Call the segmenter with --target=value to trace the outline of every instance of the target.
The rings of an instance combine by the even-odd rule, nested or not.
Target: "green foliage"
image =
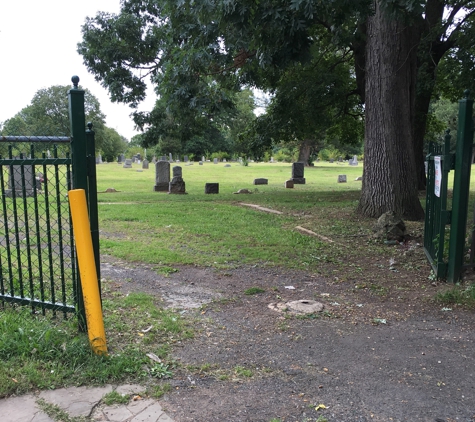
[[[464,286],[455,286],[441,293],[437,293],[436,300],[444,304],[453,304],[468,305],[472,306],[475,305],[475,284]]]
[[[69,86],[57,85],[38,90],[33,97],[31,104],[25,107],[13,117],[5,121],[2,126],[2,135],[10,135],[15,136],[19,135],[28,136],[34,135],[43,136],[70,136],[70,129],[68,96]],[[108,162],[114,160],[118,153],[124,151],[126,142],[115,130],[105,126],[105,117],[100,108],[99,101],[89,90],[85,88],[85,114],[86,122],[92,122],[95,134],[96,148],[96,153],[101,153]]]
[[[329,147],[331,148],[326,148],[319,151],[318,156],[318,158],[322,161],[337,160],[341,157],[342,158],[345,156],[339,150]]]
[[[244,294],[247,295],[254,295],[262,293],[265,293],[265,290],[261,288],[257,287],[252,287],[244,291]]]

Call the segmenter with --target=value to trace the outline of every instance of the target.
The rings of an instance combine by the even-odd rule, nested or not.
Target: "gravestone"
[[[185,155],[184,158],[184,162],[187,163],[189,162],[189,157]]]
[[[213,162],[214,164],[218,164],[218,159],[216,158],[214,158]]]
[[[347,181],[347,176],[345,175],[338,175],[338,183],[346,183]]]
[[[9,173],[8,188],[5,192],[5,197],[12,197],[14,192],[16,197],[23,197],[23,187],[21,170],[21,166],[17,165],[13,165],[13,168],[9,166]],[[36,190],[41,190],[41,181],[33,175],[34,170],[33,166],[23,166],[23,174],[25,193],[25,197],[34,196],[34,186],[36,185]]]
[[[205,162],[206,160],[204,156],[202,156],[202,160],[200,161]]]
[[[199,161],[199,165],[203,165],[203,161]]]
[[[227,161],[224,157],[223,160],[223,162],[226,162]]]
[[[287,188],[294,188],[294,183],[292,179],[288,179],[290,180],[286,180],[284,185],[286,189]]]
[[[125,161],[125,155],[123,154],[121,154],[121,160],[120,161],[121,163]]]
[[[169,161],[172,162],[173,162],[173,157],[171,153],[169,153]]]
[[[355,166],[359,165],[358,164],[357,156],[355,154],[352,159],[349,160],[349,165]]]
[[[172,170],[173,174],[173,178],[172,179],[169,183],[169,189],[168,193],[171,194],[185,194],[185,183],[182,177],[182,167],[178,166],[174,166]]]
[[[157,161],[156,156],[153,156],[152,160],[152,164],[156,164]]]
[[[329,160],[330,163],[333,163],[334,161],[333,157],[332,159],[331,157]]]
[[[231,167],[231,164],[225,164],[224,167]]]
[[[274,162],[274,157],[271,157],[270,159],[270,163],[274,163],[275,161]]]
[[[268,183],[268,179],[264,178],[255,178],[253,184],[256,185],[267,185]]]
[[[118,155],[117,160],[118,163],[120,164],[122,161],[122,155]]]
[[[292,176],[291,180],[296,184],[305,184],[306,181],[304,177],[304,163],[302,162],[297,162],[292,164]]]
[[[144,159],[142,163],[142,169],[149,169],[149,163],[147,159]]]
[[[154,192],[168,192],[169,188],[170,176],[170,164],[168,161],[162,160],[155,163],[155,181]]]
[[[96,158],[96,164],[100,164],[104,163],[102,161],[102,155],[99,154]]]
[[[167,160],[166,156],[161,156],[160,159],[160,161],[167,161]]]
[[[205,186],[205,194],[218,194],[219,192],[219,183],[206,183]]]
[[[141,154],[139,153],[136,154],[136,159],[139,161],[141,161],[142,157],[141,159]]]
[[[132,160],[130,159],[125,159],[125,161],[123,167],[124,168],[132,168]]]

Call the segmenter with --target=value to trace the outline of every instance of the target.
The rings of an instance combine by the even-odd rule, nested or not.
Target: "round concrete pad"
[[[322,303],[311,300],[307,300],[303,299],[301,300],[292,301],[284,303],[273,303],[269,305],[269,308],[277,311],[284,312],[289,312],[297,314],[311,314],[323,311],[324,306]]]

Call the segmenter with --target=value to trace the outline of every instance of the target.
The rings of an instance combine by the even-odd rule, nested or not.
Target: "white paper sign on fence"
[[[434,156],[435,174],[435,181],[434,192],[437,197],[440,197],[440,192],[442,179],[441,162],[441,157],[439,156]]]

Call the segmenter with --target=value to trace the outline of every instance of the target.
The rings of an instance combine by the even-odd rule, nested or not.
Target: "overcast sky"
[[[81,39],[81,27],[87,16],[93,17],[99,11],[119,12],[120,0],[83,0],[79,3],[65,0],[0,0],[0,122],[12,117],[23,108],[28,105],[37,90],[55,85],[70,85],[72,75],[79,75],[81,87],[87,88],[99,99],[102,111],[106,116],[106,125],[115,129],[129,140],[135,133],[133,122],[129,116],[131,109],[126,105],[111,103],[106,90],[100,86],[82,63],[82,58],[76,51],[76,45]],[[153,107],[153,91],[140,109],[149,110]]]

